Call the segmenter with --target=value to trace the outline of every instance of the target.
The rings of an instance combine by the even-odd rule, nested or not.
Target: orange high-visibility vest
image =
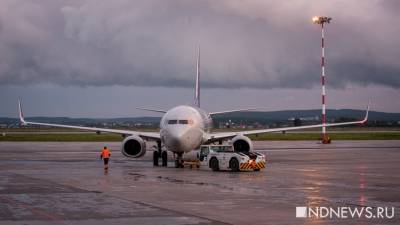
[[[103,149],[101,154],[102,158],[109,158],[110,156],[110,151],[107,149]]]

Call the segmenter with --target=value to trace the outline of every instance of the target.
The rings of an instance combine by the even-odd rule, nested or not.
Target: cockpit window
[[[168,124],[177,124],[177,120],[170,120],[169,119]]]
[[[181,124],[188,124],[188,120],[179,120],[178,123]]]
[[[168,120],[168,122],[166,123],[171,124],[176,124],[189,125],[187,124],[192,125],[194,123],[192,119],[188,119],[190,120]]]

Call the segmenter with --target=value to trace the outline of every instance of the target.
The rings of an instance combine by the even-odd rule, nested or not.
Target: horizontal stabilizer
[[[140,107],[136,107],[136,109],[147,111],[155,112],[162,113],[166,113],[167,111],[166,110],[156,109],[144,108]]]
[[[212,112],[208,113],[211,115],[215,115],[229,113],[236,112],[251,111],[256,111],[261,109],[257,108],[248,108],[246,109],[238,109],[223,111]]]

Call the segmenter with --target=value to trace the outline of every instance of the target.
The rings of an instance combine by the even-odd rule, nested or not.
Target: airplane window
[[[188,120],[179,120],[179,124],[188,124]]]
[[[177,124],[177,120],[170,120],[169,119],[168,124]]]

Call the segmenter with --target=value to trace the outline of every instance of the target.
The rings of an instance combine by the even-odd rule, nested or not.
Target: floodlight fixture
[[[316,16],[312,18],[313,23],[318,24],[324,25],[322,24],[326,23],[331,23],[329,22],[333,19],[331,17],[321,16]]]

